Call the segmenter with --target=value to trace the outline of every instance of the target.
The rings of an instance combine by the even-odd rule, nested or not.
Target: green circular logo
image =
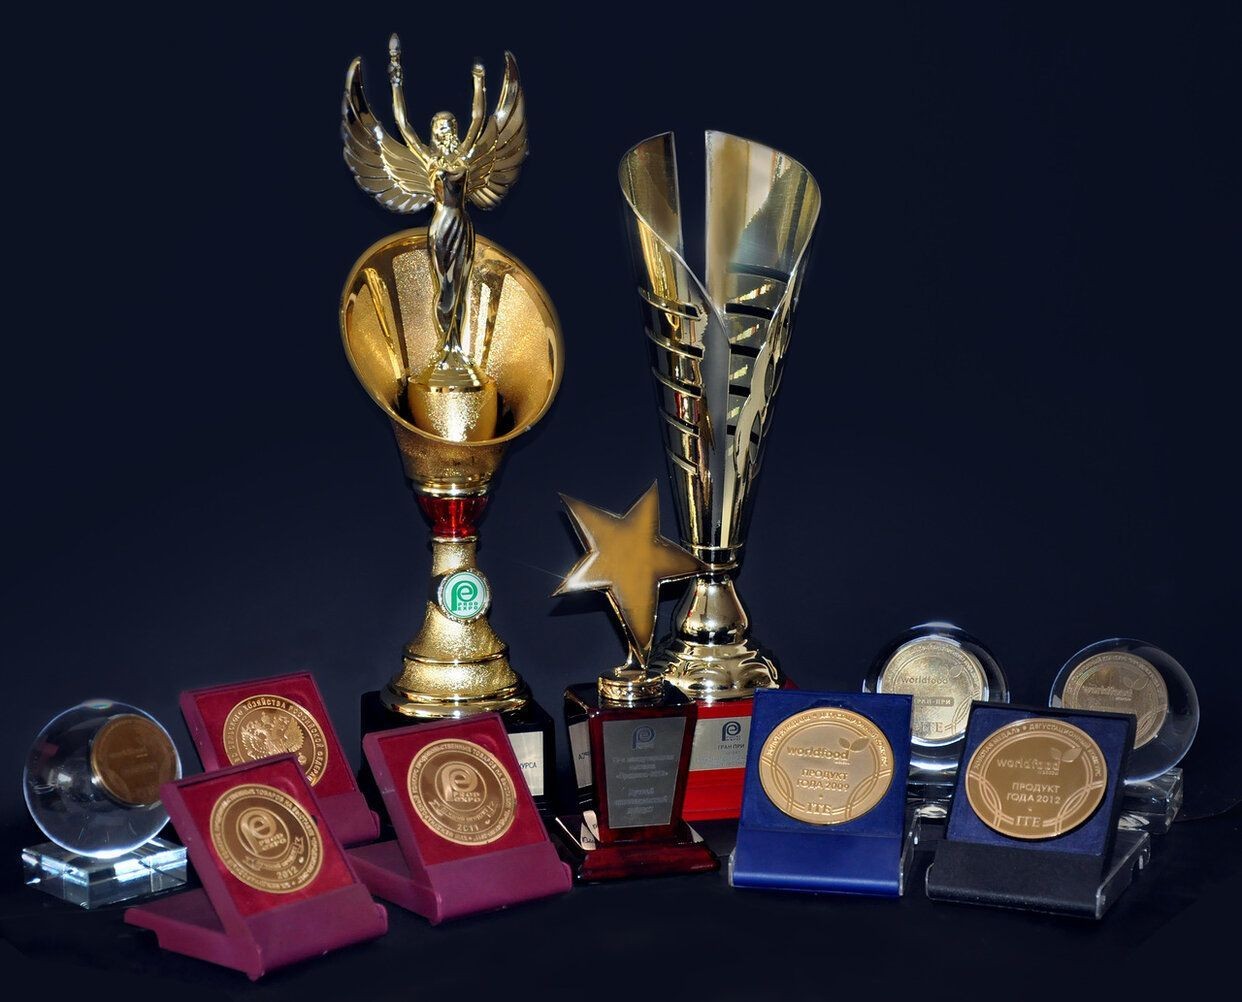
[[[476,570],[462,570],[450,574],[443,578],[438,589],[438,604],[445,613],[456,620],[468,622],[478,618],[487,612],[490,600],[490,593],[486,579]]]

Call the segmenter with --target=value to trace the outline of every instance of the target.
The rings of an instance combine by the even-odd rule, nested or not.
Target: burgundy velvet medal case
[[[180,700],[182,712],[205,770],[212,771],[235,764],[284,753],[294,753],[307,774],[327,822],[344,845],[357,845],[380,837],[379,818],[371,811],[358,787],[317,685],[308,671],[182,692]]]
[[[572,875],[552,845],[498,714],[483,714],[458,721],[452,720],[369,734],[364,739],[364,749],[397,836],[396,840],[359,847],[348,852],[360,876],[375,895],[428,918],[433,923],[562,893],[571,888]],[[499,788],[503,804],[497,816],[510,819],[506,828],[495,819],[475,822],[470,806],[458,811],[451,798],[460,797],[467,806],[473,796],[495,798]],[[420,774],[428,796],[415,806]],[[442,765],[428,758],[443,748]]]
[[[154,931],[162,948],[244,972],[253,980],[274,969],[382,935],[387,929],[387,911],[373,900],[322,813],[321,807],[295,756],[287,755],[178,780],[162,787],[161,796],[203,887],[125,910],[126,923]]]

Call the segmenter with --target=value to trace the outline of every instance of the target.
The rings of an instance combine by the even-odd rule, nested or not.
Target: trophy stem
[[[438,498],[419,495],[420,506],[433,526],[431,590],[421,630],[404,648],[402,668],[381,693],[381,701],[390,710],[417,719],[460,717],[483,712],[515,713],[527,707],[531,698],[527,685],[510,666],[508,646],[492,629],[486,615],[490,607],[490,586],[476,564],[477,535],[473,532],[475,520],[481,513],[485,498]],[[464,517],[465,502],[471,502]]]
[[[759,688],[777,688],[783,684],[783,675],[769,652],[749,636],[749,618],[734,586],[735,566],[719,566],[695,578],[673,613],[674,632],[659,644],[650,659],[651,668],[664,673],[667,680],[689,696],[710,701],[748,698]]]

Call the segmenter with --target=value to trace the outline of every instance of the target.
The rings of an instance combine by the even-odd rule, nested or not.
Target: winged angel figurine
[[[393,114],[403,143],[389,135],[370,109],[361,80],[361,58],[355,58],[348,69],[342,113],[343,155],[359,186],[392,212],[415,213],[433,204],[428,243],[435,297],[434,316],[442,347],[439,358],[422,372],[408,375],[411,391],[482,390],[486,402],[490,379],[476,372],[459,343],[467,289],[474,253],[474,228],[466,210],[467,201],[485,210],[497,206],[516,180],[528,151],[524,99],[514,56],[506,52],[504,77],[494,113],[487,119],[483,65],[474,64],[471,122],[464,138],[459,138],[457,119],[449,112],[437,112],[430,121],[430,145],[424,144],[408,120],[404,95],[400,40],[395,34],[390,38],[388,74],[392,92]],[[477,402],[467,408],[476,420],[462,435],[467,438],[489,438],[495,426],[495,387],[490,385],[491,404]],[[459,437],[439,419],[446,407],[457,414],[461,409],[444,400],[440,406],[411,392],[411,407],[416,419],[430,406],[429,429],[453,438]]]

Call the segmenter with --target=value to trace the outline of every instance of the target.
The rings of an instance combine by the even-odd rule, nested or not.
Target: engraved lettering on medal
[[[769,735],[759,755],[759,775],[761,786],[773,805],[792,818],[816,824],[839,824],[861,817],[883,800],[891,784],[893,769],[892,749],[882,731],[865,716],[849,710],[832,707],[803,711],[781,722]]]
[[[1031,718],[1003,726],[981,743],[972,756],[966,770],[966,798],[977,816],[994,831],[1016,838],[1039,839],[1061,836],[1087,822],[1103,799],[1107,784],[1107,771],[1102,752],[1091,737],[1072,724],[1052,718]]]
[[[911,695],[913,699],[911,728],[913,742],[927,746],[944,745],[957,740],[964,734],[971,701],[987,698],[987,682],[981,666],[974,654],[953,640],[938,636],[917,637],[902,645],[890,658],[880,674],[876,691]]]
[[[1062,690],[1061,701],[1067,707],[1108,712],[1129,713],[1136,717],[1135,749],[1140,748],[1155,738],[1168,716],[1168,691],[1163,678],[1151,663],[1135,654],[1123,651],[1105,651],[1086,659],[1072,669]]]
[[[322,727],[308,710],[293,700],[274,694],[260,694],[245,698],[232,708],[225,720],[222,736],[225,753],[231,765],[289,753],[295,754],[312,786],[316,785],[325,773],[328,763],[328,746]]]
[[[213,846],[226,869],[245,884],[261,891],[279,894],[297,892],[314,880],[322,864],[322,842],[313,820],[296,800],[273,787],[262,784],[248,784],[228,791],[218,799],[212,810],[209,827]]]
[[[483,845],[497,841],[507,833],[516,815],[516,793],[512,779],[496,757],[479,745],[466,740],[446,739],[430,743],[414,757],[407,774],[407,791],[415,814],[435,833],[451,842],[462,845]]]

